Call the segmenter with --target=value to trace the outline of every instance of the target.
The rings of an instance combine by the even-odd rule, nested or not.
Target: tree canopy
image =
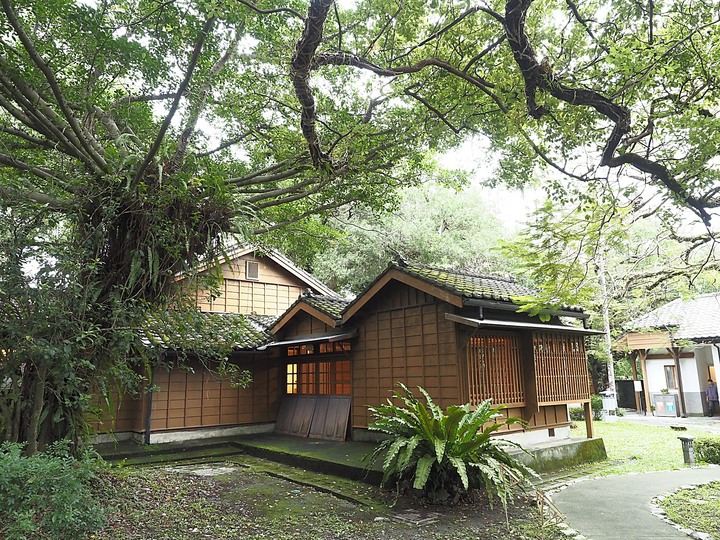
[[[513,0],[480,3],[368,0],[341,5],[329,0],[278,2],[267,0],[0,0],[0,194],[9,246],[17,246],[13,222],[21,216],[38,216],[33,229],[22,232],[29,244],[54,231],[54,248],[44,253],[58,264],[45,273],[57,281],[48,290],[82,291],[92,309],[75,308],[79,328],[95,329],[107,344],[116,342],[109,334],[134,325],[135,315],[122,310],[146,302],[161,303],[177,272],[220,250],[224,232],[237,232],[247,239],[284,232],[290,224],[314,235],[334,213],[357,205],[377,211],[394,207],[397,187],[421,182],[433,167],[433,156],[460,143],[468,135],[482,134],[498,161],[494,179],[517,187],[538,178],[556,200],[576,197],[571,186],[617,183],[617,196],[640,201],[649,214],[657,208],[689,208],[707,228],[699,242],[712,242],[712,212],[720,205],[718,104],[718,14],[716,5],[698,0],[655,1],[646,5],[624,1],[573,3]],[[47,357],[27,372],[34,395],[42,395]],[[91,372],[99,353],[91,339],[71,356],[88,360]],[[27,296],[38,283],[7,275],[5,292],[18,284]],[[60,312],[74,306],[55,304]],[[76,331],[66,325],[65,338]],[[53,303],[52,295],[36,297]]]
[[[433,183],[403,190],[398,208],[392,212],[377,216],[360,214],[344,219],[337,218],[331,225],[339,232],[312,260],[313,273],[334,289],[347,293],[358,294],[383,271],[391,260],[398,258],[431,266],[450,267],[468,272],[489,273],[506,271],[508,267],[500,262],[494,250],[504,238],[509,238],[510,234],[497,217],[494,210],[478,192],[460,191]]]

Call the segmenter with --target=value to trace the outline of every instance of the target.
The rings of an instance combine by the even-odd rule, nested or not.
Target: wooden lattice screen
[[[486,399],[492,399],[494,405],[524,405],[525,398],[524,393],[520,340],[517,335],[505,334],[478,333],[470,339],[467,350],[468,368],[469,396],[471,404],[477,405]]]
[[[575,401],[584,401],[589,399],[590,395],[589,378],[583,336],[552,334],[539,332],[533,335],[533,347],[536,370],[537,398],[539,404],[548,404]]]

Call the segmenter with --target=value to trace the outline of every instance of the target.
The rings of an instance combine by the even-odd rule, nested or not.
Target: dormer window
[[[249,280],[259,280],[259,263],[255,261],[248,261],[245,261],[246,279]]]

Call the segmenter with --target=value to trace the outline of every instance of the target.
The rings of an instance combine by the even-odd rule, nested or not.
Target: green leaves
[[[418,389],[424,398],[424,403],[417,399],[407,387],[398,382],[399,391],[393,391],[394,402],[389,400],[388,404],[369,408],[374,418],[368,429],[385,433],[389,438],[381,442],[368,457],[373,461],[384,454],[382,484],[396,483],[401,490],[411,480],[412,489],[419,490],[430,500],[439,500],[448,495],[455,502],[470,489],[484,487],[491,496],[498,496],[505,506],[509,489],[504,469],[521,476],[535,474],[503,450],[505,446],[520,447],[489,435],[502,427],[523,422],[519,419],[507,418],[500,421],[500,408],[493,408],[489,401],[484,402],[473,410],[469,404],[460,406],[452,405],[442,410],[422,387]]]

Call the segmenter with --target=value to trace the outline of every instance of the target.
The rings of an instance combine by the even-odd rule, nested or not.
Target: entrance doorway
[[[338,358],[324,358],[320,361],[305,358],[299,359],[289,357],[286,366],[286,393],[282,401],[274,432],[296,436],[338,441],[346,440],[350,414],[351,376],[350,361],[343,357]]]

